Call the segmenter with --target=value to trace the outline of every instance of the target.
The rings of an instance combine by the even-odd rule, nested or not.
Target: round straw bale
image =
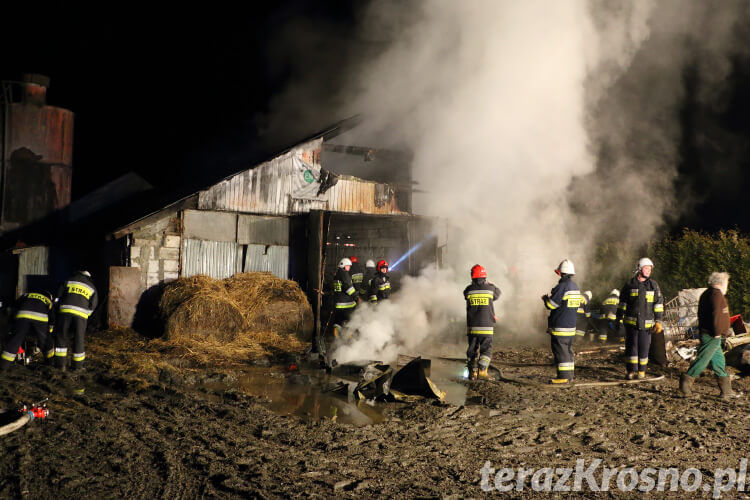
[[[252,331],[270,331],[281,334],[296,334],[301,340],[309,340],[312,334],[313,326],[313,318],[312,309],[307,298],[296,282],[279,278],[267,272],[250,272],[237,274],[224,281],[228,294],[239,307],[244,317],[248,329]]]
[[[165,287],[159,302],[159,309],[163,318],[168,319],[176,310],[179,306],[193,296],[199,293],[225,294],[225,290],[221,281],[204,275],[197,275],[191,277],[178,279],[178,280],[168,283]]]
[[[245,327],[245,322],[239,307],[224,293],[201,292],[194,295],[178,305],[167,318],[166,325],[166,336],[169,341],[192,340],[212,340],[224,342],[232,342]]]

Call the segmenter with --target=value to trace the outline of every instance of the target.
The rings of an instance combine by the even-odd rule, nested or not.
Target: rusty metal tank
[[[0,233],[40,219],[70,203],[71,191],[74,112],[46,104],[46,92],[49,85],[49,77],[29,73],[19,82],[2,81],[2,95],[0,99]]]

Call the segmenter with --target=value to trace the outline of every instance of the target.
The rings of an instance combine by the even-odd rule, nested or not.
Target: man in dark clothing
[[[701,337],[697,356],[690,366],[687,372],[681,376],[680,385],[680,390],[686,397],[692,395],[692,386],[695,378],[699,376],[709,364],[717,377],[722,399],[726,400],[740,395],[732,391],[730,380],[725,370],[725,359],[721,346],[722,337],[728,337],[732,335],[728,306],[725,297],[728,286],[729,275],[724,272],[714,272],[709,277],[708,282],[709,288],[700,296],[698,308],[698,318]]]
[[[364,297],[370,296],[369,295],[371,283],[371,280],[375,278],[377,274],[376,266],[374,261],[369,258],[366,262],[362,286],[360,290],[360,295]]]
[[[377,267],[377,275],[371,280],[370,285],[369,301],[372,303],[380,302],[389,298],[391,290],[390,278],[388,274],[389,267],[388,262],[384,260],[379,260]]]
[[[49,339],[48,334],[54,324],[53,304],[52,295],[48,292],[42,293],[32,292],[23,294],[16,302],[14,309],[15,313],[12,334],[6,343],[0,356],[0,371],[6,371],[15,359],[20,347],[28,334],[32,332],[36,335],[38,348],[44,353],[47,358],[51,358],[54,352],[51,339]]]
[[[361,294],[364,284],[364,275],[362,266],[359,262],[357,256],[352,256],[348,258],[352,263],[349,273],[353,284],[358,293]]]
[[[60,287],[58,292],[59,310],[55,332],[55,364],[61,368],[65,368],[66,364],[70,332],[73,331],[73,342],[72,369],[82,369],[85,361],[85,333],[88,319],[98,305],[98,294],[88,271],[78,271]]]
[[[613,289],[602,304],[602,319],[606,321],[607,329],[599,332],[599,342],[606,343],[608,339],[610,342],[621,342],[620,329],[620,324],[617,320],[617,312],[620,299],[620,289]]]
[[[623,320],[626,332],[626,368],[628,380],[645,378],[647,365],[649,360],[649,351],[651,339],[651,330],[658,334],[663,332],[661,321],[664,309],[662,293],[656,281],[650,278],[654,263],[648,258],[641,258],[635,276],[625,284],[620,293],[620,299],[616,321]]]
[[[467,357],[467,365],[470,375],[470,379],[475,380],[479,377],[488,378],[488,369],[491,360],[494,325],[497,320],[494,310],[493,302],[499,299],[501,292],[498,287],[487,281],[487,274],[485,268],[477,264],[471,268],[472,283],[464,289],[467,312],[467,337],[468,342]]]
[[[592,295],[592,291],[587,291],[583,293],[583,301],[577,310],[576,329],[576,337],[582,342],[585,338],[586,333],[589,328],[589,322],[591,317],[590,306]]]
[[[352,282],[349,272],[352,264],[350,259],[344,258],[339,262],[337,271],[334,277],[333,283],[334,303],[334,322],[333,329],[334,337],[337,338],[342,334],[344,327],[349,320],[354,309],[356,308],[359,298],[357,291]]]
[[[550,380],[554,384],[562,384],[569,383],[574,377],[574,358],[573,341],[575,336],[577,311],[584,300],[584,296],[580,292],[577,284],[572,281],[572,277],[575,273],[574,264],[565,258],[554,271],[561,279],[548,295],[541,296],[546,308],[551,311],[548,320],[548,332],[551,337],[551,347],[557,369],[557,378]]]

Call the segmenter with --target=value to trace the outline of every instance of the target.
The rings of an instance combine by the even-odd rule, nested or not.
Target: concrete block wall
[[[179,277],[180,267],[180,258],[181,238],[179,230],[178,217],[166,217],[134,232],[130,251],[131,267],[136,267],[141,269],[142,282],[146,289],[163,282],[173,281]]]

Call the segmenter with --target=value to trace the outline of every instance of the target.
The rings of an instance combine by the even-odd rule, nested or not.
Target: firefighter
[[[12,334],[6,343],[0,356],[0,371],[6,371],[15,359],[18,352],[27,335],[32,332],[36,335],[37,347],[43,352],[47,359],[51,358],[54,351],[51,340],[48,335],[54,324],[53,299],[50,292],[30,292],[22,295],[16,302]]]
[[[352,263],[349,273],[353,284],[356,289],[357,289],[357,293],[361,295],[364,284],[364,275],[362,266],[359,262],[357,256],[352,256],[348,258]]]
[[[54,352],[55,364],[59,367],[64,369],[66,365],[69,340],[71,330],[73,335],[72,369],[83,369],[85,359],[85,348],[84,344],[86,327],[88,319],[98,304],[98,294],[88,271],[83,270],[77,272],[63,284],[58,292],[58,302],[59,300],[57,323],[55,330],[55,347]]]
[[[620,299],[620,290],[614,288],[602,304],[602,311],[603,317],[606,321],[607,325],[607,329],[603,332],[600,331],[599,338],[600,342],[605,343],[609,339],[610,342],[619,342],[620,338],[619,331],[620,324],[617,320],[617,312]]]
[[[588,324],[591,317],[590,307],[590,303],[592,296],[592,291],[587,291],[583,293],[583,301],[577,309],[576,324],[576,335],[579,340],[584,340],[586,332],[588,328]]]
[[[391,289],[390,277],[388,275],[389,266],[388,262],[384,260],[380,260],[377,265],[377,275],[371,280],[369,300],[372,303],[376,303],[388,299],[390,295]]]
[[[371,284],[371,280],[376,277],[377,274],[375,262],[371,259],[368,259],[366,262],[364,275],[363,280],[363,285],[360,292],[362,296],[368,296],[369,294]]]
[[[338,268],[333,281],[334,303],[334,322],[333,329],[334,337],[337,338],[342,334],[343,328],[349,320],[360,299],[349,275],[352,263],[349,258],[342,258],[338,264]]]
[[[660,334],[663,330],[661,322],[664,309],[662,293],[656,281],[650,278],[654,265],[650,258],[643,258],[639,260],[635,276],[627,282],[621,290],[617,315],[617,321],[622,319],[625,327],[626,361],[627,379],[645,379],[651,338],[651,330]]]
[[[498,287],[487,281],[487,274],[485,268],[476,263],[471,269],[472,283],[464,289],[467,311],[467,335],[468,339],[467,362],[471,380],[475,380],[479,377],[488,379],[488,368],[491,360],[494,325],[498,319],[495,314],[493,302],[499,299],[501,292]]]
[[[585,299],[579,290],[577,285],[572,279],[575,273],[574,263],[565,258],[554,271],[560,278],[559,282],[551,291],[549,295],[541,296],[546,308],[550,310],[548,321],[548,332],[551,337],[551,347],[557,369],[557,377],[550,381],[554,384],[567,384],[574,378],[574,357],[573,342],[576,330],[577,311]]]

